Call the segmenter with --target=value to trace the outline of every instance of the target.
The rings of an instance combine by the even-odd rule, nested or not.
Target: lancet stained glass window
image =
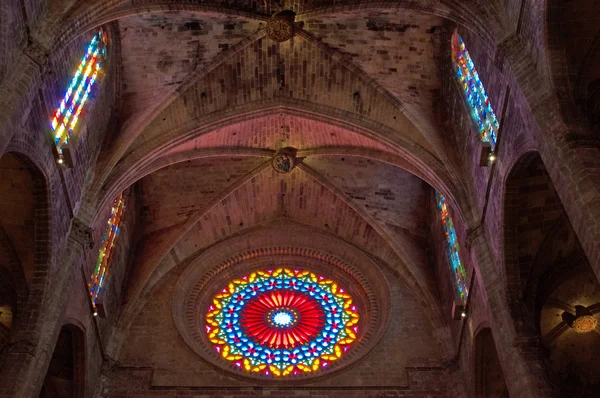
[[[96,303],[102,289],[114,248],[116,238],[120,230],[120,224],[123,214],[125,208],[123,194],[121,193],[118,198],[114,201],[111,209],[111,213],[106,230],[105,230],[101,246],[96,264],[88,284],[93,307],[96,308]]]
[[[68,143],[80,117],[101,69],[101,62],[107,58],[107,36],[105,31],[100,27],[89,44],[86,51],[64,96],[55,112],[51,123],[51,127],[54,134],[54,141],[59,157],[59,163],[62,163],[63,155],[62,147]]]
[[[334,281],[305,270],[294,270],[285,268],[257,271],[230,282],[213,300],[207,311],[205,328],[208,338],[220,356],[242,371],[278,377],[299,375],[316,372],[342,357],[350,348],[358,333],[359,315],[350,295]]]
[[[458,294],[462,300],[466,300],[468,294],[466,269],[461,261],[459,253],[459,246],[455,230],[452,219],[449,213],[447,204],[444,196],[436,190],[436,199],[437,205],[440,210],[440,214],[446,238],[446,249],[453,276],[455,288]]]
[[[462,87],[466,101],[470,109],[471,116],[478,127],[481,141],[489,142],[494,150],[497,139],[497,133],[499,129],[499,124],[483,85],[463,40],[456,32],[452,38],[453,56],[453,60],[456,66],[456,75]]]

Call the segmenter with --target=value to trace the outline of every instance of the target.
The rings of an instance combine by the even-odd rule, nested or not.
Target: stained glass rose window
[[[350,349],[357,336],[359,325],[359,315],[351,296],[334,281],[305,270],[281,268],[254,272],[232,281],[215,296],[208,308],[206,316],[206,331],[209,340],[222,358],[231,362],[242,371],[255,372],[269,376],[291,376],[318,371],[340,358]]]

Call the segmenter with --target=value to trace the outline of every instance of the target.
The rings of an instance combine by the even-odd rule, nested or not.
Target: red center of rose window
[[[277,290],[262,293],[251,300],[244,306],[241,315],[241,324],[247,336],[257,343],[274,349],[281,348],[290,348],[308,343],[321,332],[324,324],[324,315],[321,305],[312,297],[294,290]]]

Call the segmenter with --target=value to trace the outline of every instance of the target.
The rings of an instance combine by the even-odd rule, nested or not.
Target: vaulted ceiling
[[[124,312],[119,325],[125,328],[166,274],[211,246],[237,236],[246,235],[250,249],[254,230],[269,230],[285,235],[288,228],[311,228],[330,237],[332,252],[338,241],[355,246],[393,271],[421,302],[436,328],[442,324],[437,304],[438,296],[430,255],[429,210],[433,204],[432,185],[446,193],[451,202],[465,204],[467,187],[459,176],[458,162],[444,144],[447,140],[439,115],[439,95],[451,25],[448,20],[460,20],[461,11],[433,2],[430,7],[393,4],[375,7],[314,7],[310,2],[295,6],[295,36],[281,43],[267,33],[270,12],[284,9],[236,11],[199,5],[184,7],[118,5],[94,10],[83,5],[72,10],[72,15],[86,15],[98,21],[110,22],[119,70],[120,93],[119,124],[99,160],[99,168],[90,198],[101,209],[122,190],[136,186],[141,217],[136,254],[131,265]],[[298,164],[290,173],[278,173],[270,165],[276,151],[292,147]]]

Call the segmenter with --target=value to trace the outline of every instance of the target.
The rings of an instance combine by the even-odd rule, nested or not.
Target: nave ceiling
[[[451,202],[465,201],[467,186],[458,178],[455,155],[447,147],[439,110],[442,58],[449,50],[444,39],[451,34],[451,23],[441,16],[450,13],[391,8],[358,8],[340,12],[297,13],[295,37],[281,43],[270,38],[265,29],[268,19],[240,13],[197,11],[188,10],[126,13],[112,24],[121,68],[120,125],[108,149],[101,156],[94,191],[100,208],[125,187],[134,186],[139,194],[142,230],[127,289],[125,314],[134,314],[163,276],[176,265],[215,243],[253,228],[272,228],[268,222],[282,218],[320,229],[345,242],[349,242],[382,261],[400,277],[422,301],[434,324],[441,325],[428,242],[429,206],[434,201],[429,183],[448,193]],[[297,165],[289,175],[276,173],[269,163],[277,150],[290,147],[297,151]]]

